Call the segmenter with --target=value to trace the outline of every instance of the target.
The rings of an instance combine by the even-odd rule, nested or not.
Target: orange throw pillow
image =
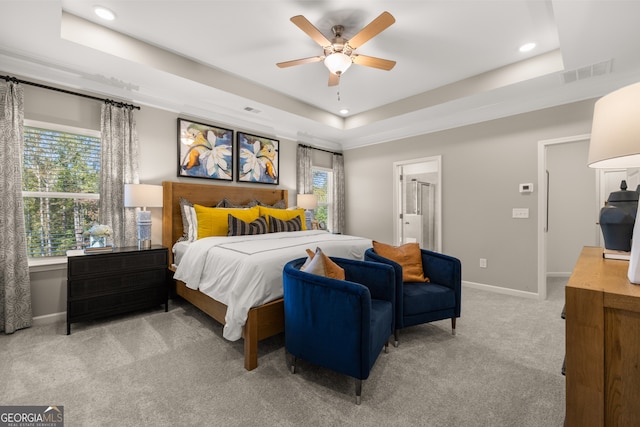
[[[345,280],[345,273],[343,268],[342,268],[334,262],[325,254],[320,250],[320,254],[323,260],[325,269],[325,273],[327,277],[336,279],[341,280]]]
[[[424,277],[424,273],[420,248],[418,243],[408,243],[398,247],[393,246],[379,242],[373,241],[373,248],[375,253],[381,256],[392,260],[399,264],[402,268],[403,278],[403,282],[429,282],[429,278]]]

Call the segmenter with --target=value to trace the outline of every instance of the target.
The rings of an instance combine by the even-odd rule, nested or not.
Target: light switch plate
[[[513,208],[512,213],[512,218],[524,219],[529,218],[529,209],[527,208]]]

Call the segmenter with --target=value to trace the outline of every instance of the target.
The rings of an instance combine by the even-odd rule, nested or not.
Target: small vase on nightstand
[[[90,247],[94,248],[101,247],[106,247],[107,236],[98,236],[90,235]]]

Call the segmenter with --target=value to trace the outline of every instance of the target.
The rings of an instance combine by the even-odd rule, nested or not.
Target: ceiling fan
[[[325,66],[330,70],[328,86],[338,86],[340,76],[349,68],[352,63],[389,71],[396,65],[395,61],[357,54],[354,51],[372,38],[380,33],[394,23],[395,19],[390,13],[385,11],[366,26],[349,40],[343,38],[344,27],[340,25],[332,26],[333,38],[329,40],[309,21],[302,15],[293,16],[290,20],[324,49],[323,55],[277,63],[278,67],[282,68],[309,63],[324,61]]]

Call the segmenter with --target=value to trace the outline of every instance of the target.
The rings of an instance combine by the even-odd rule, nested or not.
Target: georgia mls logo
[[[60,409],[56,406],[50,406],[44,411],[45,415],[46,413],[51,411],[55,411],[55,413],[59,414],[60,418],[62,417],[62,410]],[[63,408],[62,406],[61,408]]]
[[[0,427],[64,427],[64,406],[0,406]]]

